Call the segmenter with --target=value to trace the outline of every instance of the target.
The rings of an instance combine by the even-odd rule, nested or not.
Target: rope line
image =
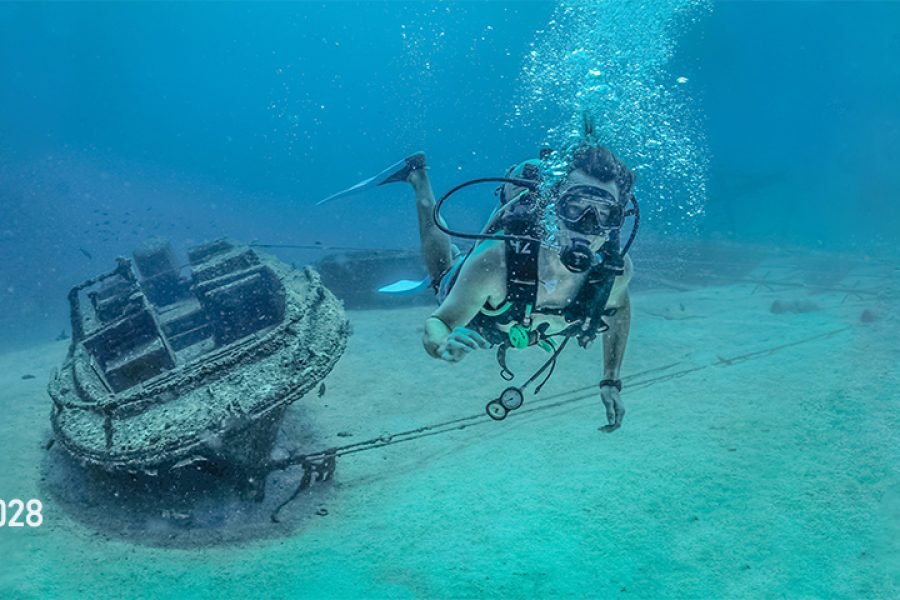
[[[278,522],[278,514],[284,507],[295,499],[315,481],[327,481],[333,476],[336,458],[370,450],[462,430],[472,426],[496,422],[483,412],[393,434],[387,434],[367,440],[308,454],[300,454],[276,461],[269,461],[267,471],[282,470],[295,466],[303,466],[304,474],[300,484],[291,496],[274,509],[271,515],[272,522]],[[624,381],[629,382],[629,390],[642,390],[663,382],[679,378],[714,367],[725,367],[771,355],[786,349],[833,337],[849,330],[853,327],[847,326],[806,338],[727,358],[719,356],[717,361],[651,377],[644,377],[679,366],[683,361],[649,369],[622,377]],[[594,389],[597,385],[593,384],[532,400],[528,408],[512,411],[509,416],[530,414],[556,408],[595,397]],[[574,393],[574,397],[564,398]]]

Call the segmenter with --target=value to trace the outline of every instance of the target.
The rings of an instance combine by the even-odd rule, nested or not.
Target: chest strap
[[[538,286],[538,259],[540,248],[539,242],[528,240],[509,240],[505,242],[507,279],[507,288],[506,301],[511,303],[511,307],[505,314],[508,322],[519,323],[526,327],[530,327],[530,314],[536,305]]]

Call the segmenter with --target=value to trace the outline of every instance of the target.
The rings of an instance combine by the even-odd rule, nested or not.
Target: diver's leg
[[[450,238],[447,234],[437,228],[433,220],[435,201],[431,185],[425,168],[412,170],[407,180],[412,186],[415,191],[421,246],[424,263],[430,277],[436,281],[451,265],[453,257]]]

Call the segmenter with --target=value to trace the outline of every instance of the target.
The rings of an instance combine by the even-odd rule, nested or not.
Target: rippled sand
[[[333,483],[316,485],[282,510],[280,524],[270,523],[268,514],[296,485],[300,473],[272,474],[264,504],[246,504],[224,494],[216,505],[194,498],[190,521],[161,514],[161,505],[130,507],[139,492],[117,495],[66,462],[58,446],[45,450],[50,433],[46,380],[66,352],[63,341],[0,356],[0,436],[5,454],[0,475],[0,498],[40,498],[45,505],[41,528],[0,529],[0,589],[5,597],[368,597],[732,597],[897,597],[900,502],[898,431],[900,427],[898,321],[888,302],[875,296],[763,286],[747,283],[635,291],[633,329],[626,358],[624,398],[628,412],[620,432],[598,433],[604,413],[594,386],[600,378],[600,347],[567,349],[549,385],[503,423],[475,418],[469,427],[340,458]],[[355,331],[345,356],[327,380],[325,395],[310,394],[289,411],[279,445],[307,451],[351,443],[483,412],[484,404],[505,387],[490,351],[453,366],[434,361],[420,349],[420,326],[430,309],[350,312]],[[542,360],[540,350],[512,355],[511,366],[522,381]],[[775,302],[815,301],[815,311],[772,311]],[[885,283],[862,272],[858,289],[880,289]],[[860,321],[865,309],[877,316],[873,322]]]

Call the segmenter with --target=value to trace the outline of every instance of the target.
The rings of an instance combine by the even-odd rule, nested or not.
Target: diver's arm
[[[449,335],[452,329],[438,317],[431,315],[424,322],[423,345],[427,353],[434,358],[439,358],[439,348]]]
[[[630,296],[627,287],[632,275],[633,267],[630,258],[625,256],[625,272],[616,279],[606,308],[616,308],[616,313],[605,319],[610,328],[603,334],[603,384],[608,380],[615,382],[620,380],[620,371],[630,330],[631,314]],[[600,387],[600,395],[606,410],[607,424],[599,428],[604,432],[613,432],[621,426],[625,411],[620,395],[619,385],[607,384]]]
[[[630,330],[631,314],[630,296],[628,286],[633,274],[633,265],[631,259],[626,254],[623,274],[616,278],[607,305],[607,309],[613,308],[617,310],[614,315],[604,318],[610,328],[603,334],[603,379],[609,379],[616,380],[620,379],[620,371]]]
[[[619,301],[615,315],[606,318],[609,328],[603,335],[603,379],[620,380],[620,370],[623,360],[630,330],[631,312],[630,299],[627,288]]]
[[[496,281],[503,272],[502,265],[497,264],[497,254],[490,243],[477,249],[463,264],[458,277],[447,297],[434,313],[426,319],[424,326],[423,344],[427,353],[436,358],[446,358],[444,352],[447,348],[448,340],[456,327],[464,327],[474,318],[485,303],[496,291]]]

